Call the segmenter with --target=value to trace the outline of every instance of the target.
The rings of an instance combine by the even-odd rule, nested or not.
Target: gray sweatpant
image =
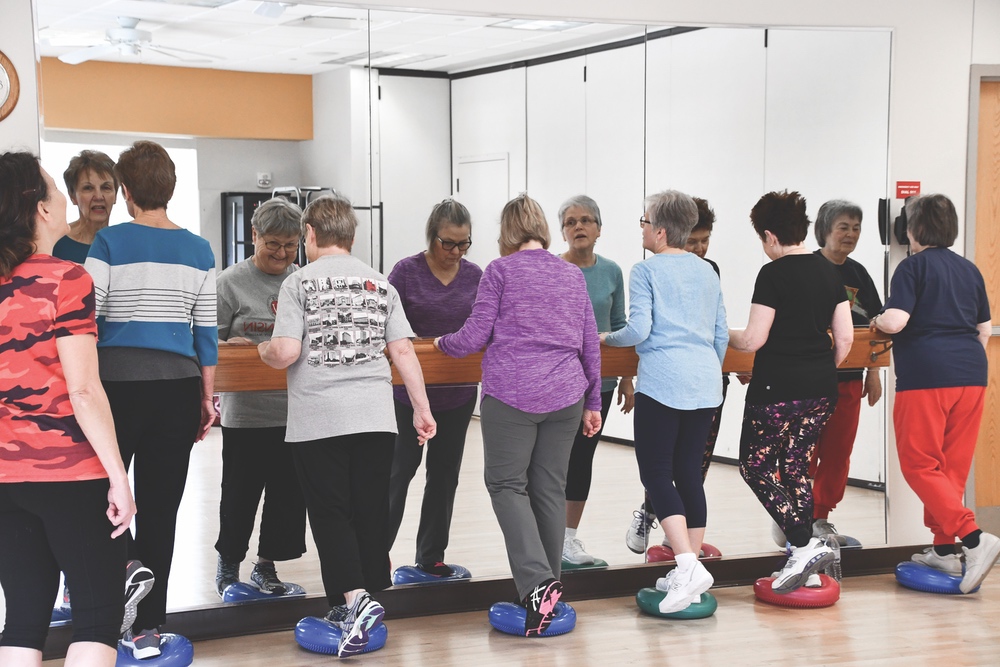
[[[570,454],[583,411],[583,399],[566,408],[551,413],[533,414],[518,410],[490,396],[484,396],[481,406],[481,425],[484,444],[485,481],[498,522],[504,535],[509,563],[519,597],[523,599],[537,585],[549,578],[559,578],[565,525],[565,487]]]

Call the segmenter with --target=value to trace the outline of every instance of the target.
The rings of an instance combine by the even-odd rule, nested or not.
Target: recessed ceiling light
[[[309,15],[282,23],[281,25],[289,27],[314,28],[327,30],[356,31],[365,29],[367,25],[365,21],[357,19],[332,16],[321,16]]]
[[[384,67],[399,67],[416,63],[437,59],[443,57],[441,54],[407,54],[403,53],[377,58],[372,58],[371,63],[373,66]]]
[[[584,26],[589,24],[583,22],[540,20],[516,19],[511,19],[491,24],[487,27],[493,27],[514,29],[536,31],[564,31]]]

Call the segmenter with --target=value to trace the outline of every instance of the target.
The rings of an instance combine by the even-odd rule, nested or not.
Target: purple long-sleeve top
[[[484,271],[471,315],[460,330],[439,338],[439,348],[449,356],[462,357],[485,348],[482,365],[482,393],[524,412],[536,414],[552,412],[572,405],[585,396],[585,408],[599,411],[601,407],[600,344],[595,320],[583,275],[579,268],[542,249],[519,251],[491,262]]]

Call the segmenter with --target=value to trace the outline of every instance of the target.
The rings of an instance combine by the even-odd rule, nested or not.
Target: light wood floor
[[[452,665],[549,665],[572,667],[591,665],[929,665],[972,666],[1000,664],[1000,575],[999,571],[988,578],[980,593],[968,596],[940,596],[909,591],[898,586],[891,575],[845,579],[842,599],[833,607],[815,610],[794,610],[757,603],[749,586],[714,590],[720,606],[714,617],[695,621],[666,621],[641,614],[630,597],[574,603],[578,616],[577,628],[566,636],[533,641],[505,635],[489,628],[486,612],[387,621],[390,636],[385,649],[351,660],[357,664],[444,667]],[[195,652],[197,667],[256,667],[329,665],[338,659],[311,654],[297,648],[291,631],[196,643]],[[60,666],[61,660],[44,663]]]

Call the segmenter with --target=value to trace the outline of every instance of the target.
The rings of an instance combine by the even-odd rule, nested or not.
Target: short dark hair
[[[907,222],[914,240],[922,246],[933,247],[949,247],[953,245],[958,235],[958,219],[957,212],[953,203],[947,196],[939,194],[928,194],[909,199],[906,203]]]
[[[432,247],[444,223],[459,227],[469,227],[471,232],[472,220],[468,209],[462,204],[454,199],[448,198],[435,205],[428,218],[425,231],[427,240],[428,248]]]
[[[825,246],[826,239],[832,231],[834,221],[844,215],[857,220],[860,224],[863,218],[862,209],[858,205],[846,200],[836,199],[825,202],[818,211],[814,229],[814,233],[818,244],[821,248]]]
[[[35,252],[36,216],[38,203],[48,200],[50,195],[37,158],[28,152],[7,152],[0,155],[0,276],[8,278],[17,267]]]
[[[62,175],[67,189],[67,194],[71,197],[75,196],[75,192],[80,176],[88,170],[92,170],[100,176],[108,175],[113,179],[116,191],[120,185],[119,180],[114,172],[115,161],[103,152],[91,150],[84,150],[71,159],[67,168]]]
[[[692,197],[697,207],[698,215],[698,220],[691,232],[700,231],[712,231],[716,217],[714,212],[705,199],[697,197]]]
[[[145,210],[165,209],[173,194],[176,183],[176,174],[175,165],[164,148],[153,141],[137,141],[121,153],[113,173],[127,190],[134,204]]]
[[[754,229],[761,240],[765,239],[765,231],[770,231],[782,246],[790,246],[802,243],[806,238],[810,221],[806,212],[806,199],[797,191],[775,192],[764,194],[751,210],[750,218]]]

